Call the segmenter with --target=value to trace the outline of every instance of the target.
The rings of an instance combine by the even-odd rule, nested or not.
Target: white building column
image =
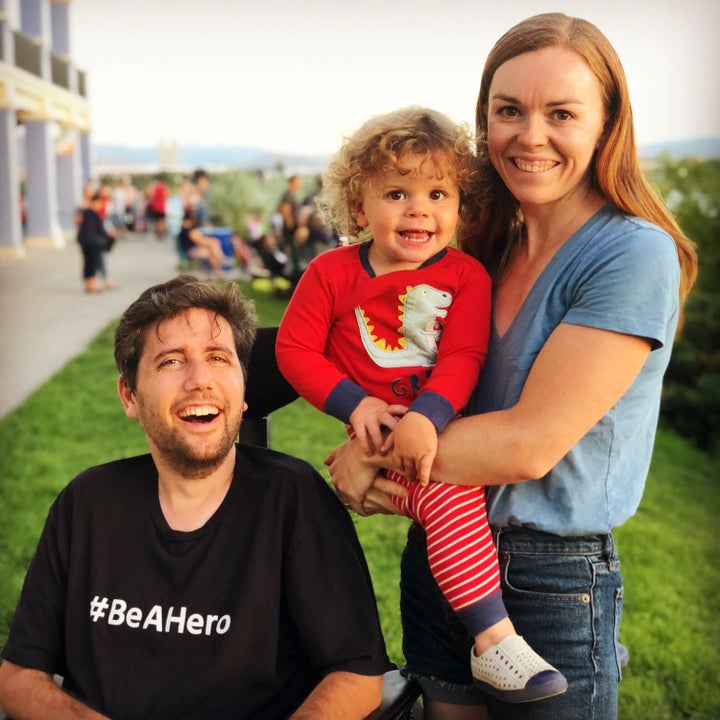
[[[21,119],[26,127],[25,155],[26,159],[26,246],[64,247],[65,239],[58,220],[57,175],[53,137],[54,123],[44,111],[28,117],[23,113]],[[40,55],[40,78],[46,82],[52,83],[50,51],[51,35],[51,13],[49,0],[21,0],[20,5],[21,30],[38,46]]]
[[[81,131],[79,134],[80,160],[81,170],[81,183],[83,187],[93,178],[93,161],[90,137],[90,133]]]
[[[22,229],[20,217],[20,192],[19,163],[16,133],[17,123],[16,112],[10,109],[0,109],[0,219],[0,258],[10,257],[19,258],[24,256],[25,250],[22,240]]]
[[[14,64],[15,60],[14,41],[13,29],[10,23],[9,10],[7,0],[0,0],[0,61],[10,64]]]
[[[34,119],[25,121],[26,133],[26,243],[28,247],[33,246],[61,248],[65,246],[65,239],[58,220],[57,177],[53,136],[53,124],[50,120]]]
[[[65,59],[69,59],[71,55],[69,18],[69,0],[51,0],[50,10],[51,26],[51,43],[52,51]]]
[[[58,193],[58,214],[60,227],[64,233],[66,240],[71,240],[76,234],[75,217],[75,211],[81,201],[82,193],[80,158],[78,143],[78,133],[75,129],[67,128],[64,132],[64,139],[62,145],[56,152],[57,187]]]
[[[50,6],[48,0],[21,0],[20,5],[21,31],[31,38],[40,49],[40,77],[47,82],[52,82],[52,77],[50,51],[50,25],[51,21]]]

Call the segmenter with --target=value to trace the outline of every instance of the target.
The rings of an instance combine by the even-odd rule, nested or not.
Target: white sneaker
[[[529,702],[547,698],[564,693],[568,686],[566,678],[558,671],[533,651],[526,641],[520,635],[510,635],[477,657],[474,646],[471,651],[471,668],[475,685],[499,700],[510,703],[518,703]]]

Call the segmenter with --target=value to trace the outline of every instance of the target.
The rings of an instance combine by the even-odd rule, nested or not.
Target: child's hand
[[[405,406],[389,405],[376,397],[368,396],[361,401],[350,416],[349,420],[355,434],[365,454],[369,455],[381,449],[384,442],[384,428],[391,429],[398,423],[396,415],[402,415],[406,410]]]
[[[438,442],[437,434],[434,424],[425,416],[419,413],[410,411],[398,422],[393,431],[393,463],[402,469],[403,474],[425,486],[429,483],[431,469],[437,452]],[[384,446],[382,450],[387,451]]]

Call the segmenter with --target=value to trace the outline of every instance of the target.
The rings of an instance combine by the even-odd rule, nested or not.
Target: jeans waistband
[[[616,543],[612,532],[604,534],[565,537],[521,527],[508,527],[504,528],[493,528],[492,533],[498,551],[502,550],[540,554],[576,554],[580,555],[604,553],[611,555],[616,555]]]

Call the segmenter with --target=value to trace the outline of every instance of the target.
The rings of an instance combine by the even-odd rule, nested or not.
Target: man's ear
[[[118,379],[118,393],[124,408],[126,416],[135,420],[138,416],[134,392],[130,389],[125,380],[121,375]]]

